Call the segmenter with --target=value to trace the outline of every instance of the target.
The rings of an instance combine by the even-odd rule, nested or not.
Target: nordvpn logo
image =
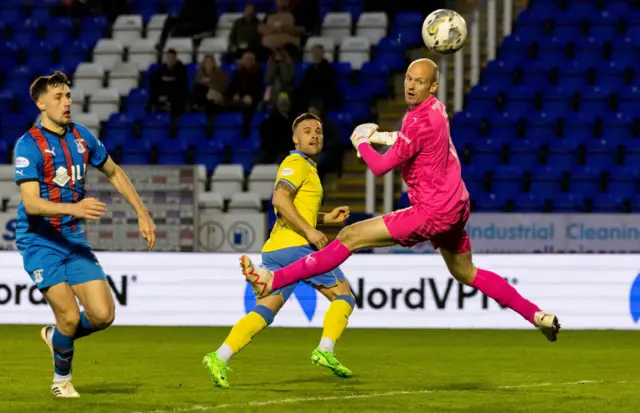
[[[296,299],[308,320],[311,321],[316,313],[317,305],[317,293],[315,289],[307,284],[300,281],[295,288],[292,294]],[[256,298],[251,287],[251,284],[246,283],[244,299],[245,313],[248,313],[253,310],[256,305]],[[288,301],[292,301],[290,297]]]
[[[636,324],[640,319],[640,274],[638,274],[633,283],[631,287],[630,296],[630,312],[633,319]]]

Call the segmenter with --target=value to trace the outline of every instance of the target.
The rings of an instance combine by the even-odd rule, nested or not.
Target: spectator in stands
[[[309,105],[308,112],[312,113],[319,117],[322,121],[324,141],[322,150],[316,159],[318,167],[318,174],[321,181],[324,185],[326,175],[331,172],[336,172],[340,177],[342,174],[343,150],[340,139],[340,131],[338,126],[327,117],[322,100],[313,99]]]
[[[189,95],[187,75],[187,71],[186,67],[178,58],[175,50],[169,48],[164,56],[164,63],[158,70],[151,74],[150,83],[150,99],[152,107],[158,112],[170,112],[174,117],[184,113],[185,108]]]
[[[265,81],[267,88],[265,92],[264,99],[265,103],[270,106],[274,104],[277,97],[282,93],[290,94],[294,90],[295,72],[295,65],[287,50],[285,48],[273,51],[267,64],[267,71]]]
[[[217,64],[212,54],[205,55],[196,75],[193,93],[194,109],[198,110],[202,108],[209,114],[213,114],[220,110],[224,105],[224,97],[227,89],[228,83],[227,75]]]
[[[296,50],[300,48],[300,36],[305,32],[305,28],[300,26],[296,26],[295,18],[291,12],[289,0],[276,0],[276,12],[269,14],[262,25],[259,26],[259,30],[262,35],[262,44],[267,48],[273,50],[280,49],[288,45],[294,46]]]
[[[337,109],[338,105],[337,75],[332,65],[325,57],[325,50],[323,45],[314,45],[311,50],[312,63],[304,74],[300,85],[298,89],[297,104],[296,106],[302,110],[308,107],[310,101],[316,99],[322,101],[327,110],[332,110]]]
[[[232,77],[227,94],[231,102],[232,107],[243,112],[245,119],[245,135],[248,130],[251,118],[255,110],[263,95],[263,76],[261,67],[257,64],[256,59],[254,54],[246,51],[243,55],[237,71]]]
[[[291,138],[293,117],[291,111],[291,102],[289,96],[285,93],[281,93],[277,98],[275,109],[261,124],[259,128],[261,143],[261,157],[260,162],[267,164],[280,164],[293,148],[294,149]]]
[[[243,16],[235,21],[229,36],[229,49],[225,60],[232,61],[239,60],[246,51],[250,51],[259,58],[263,54],[262,40],[258,28],[260,24],[255,12],[255,6],[251,3],[246,3]]]
[[[171,37],[190,37],[206,33],[214,34],[216,20],[214,17],[216,14],[215,2],[211,0],[184,0],[182,7],[177,17],[169,16],[166,20],[160,38],[159,42],[156,46],[157,50],[161,50],[167,38],[171,35]]]

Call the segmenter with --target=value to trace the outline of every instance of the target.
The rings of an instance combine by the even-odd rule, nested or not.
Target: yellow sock
[[[333,300],[329,308],[324,317],[322,339],[328,339],[332,341],[330,348],[321,348],[325,350],[333,352],[333,344],[335,344],[341,336],[347,326],[349,317],[353,311],[355,302],[352,296],[340,296]]]
[[[264,317],[256,312],[250,312],[235,324],[228,336],[224,342],[227,345],[232,349],[234,354],[238,352],[243,348],[250,343],[253,337],[267,326],[267,322]]]

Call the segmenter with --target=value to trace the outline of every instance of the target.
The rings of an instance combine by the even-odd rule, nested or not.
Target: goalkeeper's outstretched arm
[[[405,160],[399,157],[393,149],[389,150],[383,154],[377,153],[367,141],[362,144],[360,144],[358,149],[363,159],[375,176],[382,176],[403,163]]]

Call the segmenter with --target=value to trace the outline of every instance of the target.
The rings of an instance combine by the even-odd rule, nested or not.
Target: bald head
[[[414,61],[408,67],[405,78],[405,100],[408,105],[414,107],[426,100],[432,95],[436,93],[438,86],[439,69],[437,65],[433,60],[426,58],[422,58]]]

